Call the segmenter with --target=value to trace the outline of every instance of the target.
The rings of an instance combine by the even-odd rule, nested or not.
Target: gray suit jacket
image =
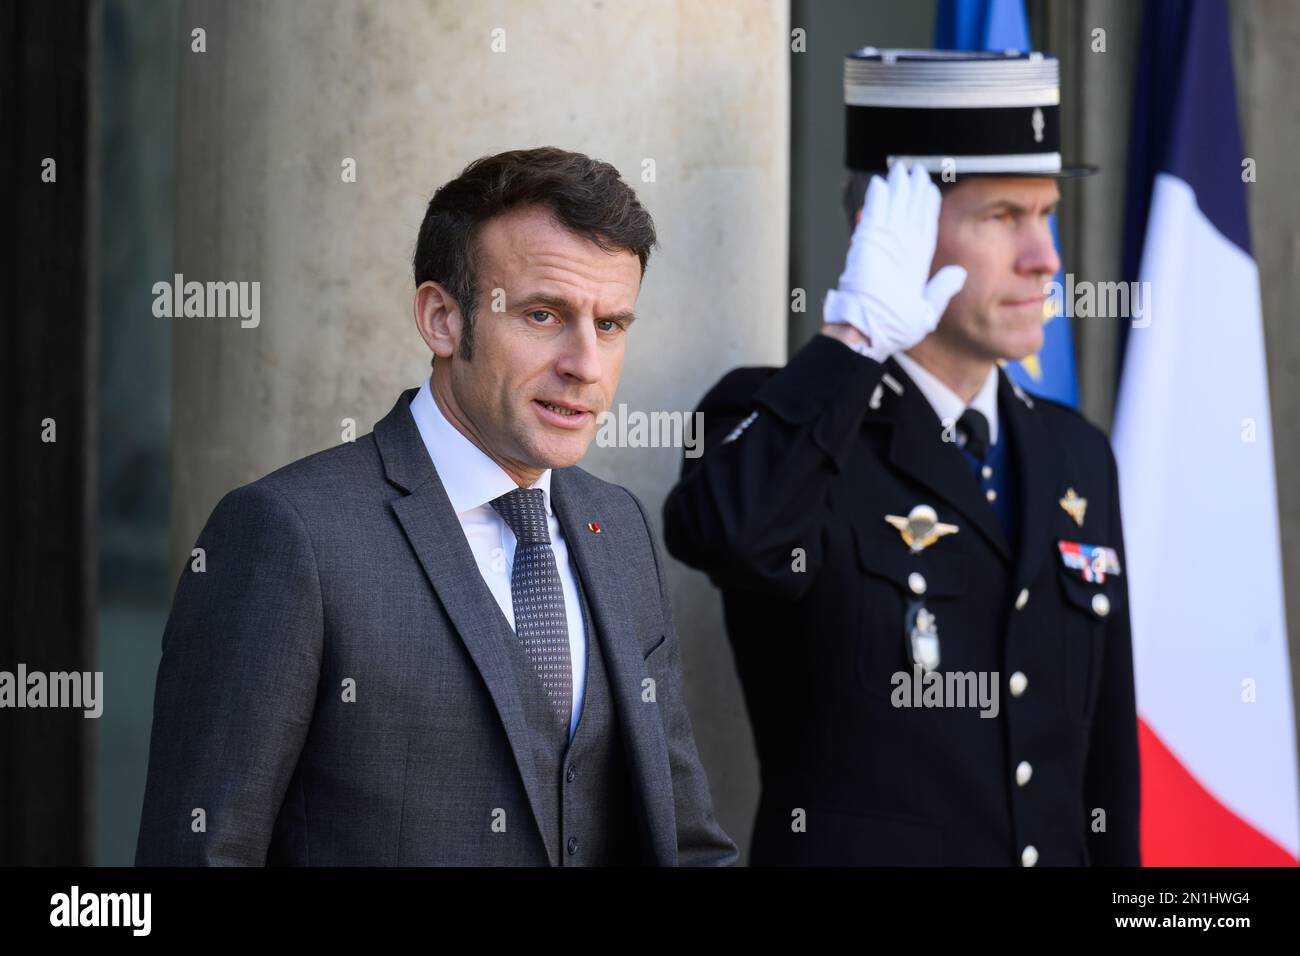
[[[501,641],[501,613],[479,571],[408,408],[416,390],[406,391],[372,433],[289,465],[222,498],[198,540],[207,567],[186,566],[163,637],[137,865],[394,865],[557,864],[561,854],[536,825],[542,779],[528,747],[518,675]],[[659,556],[643,508],[631,493],[572,466],[552,473],[552,501],[594,615],[628,759],[646,864],[733,864],[737,849],[716,822],[683,696],[680,654]]]

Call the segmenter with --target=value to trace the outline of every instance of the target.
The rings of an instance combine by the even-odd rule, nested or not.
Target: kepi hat
[[[1060,150],[1059,60],[1040,52],[983,52],[864,48],[847,54],[844,67],[844,94],[846,109],[846,166],[852,170],[883,172],[899,161],[924,167],[933,174],[978,175],[1064,178],[1095,174],[1097,166],[1063,163]]]

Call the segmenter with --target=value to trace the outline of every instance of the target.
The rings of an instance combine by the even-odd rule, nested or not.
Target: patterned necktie
[[[548,698],[567,732],[571,716],[573,678],[567,616],[562,586],[550,540],[543,490],[539,488],[514,489],[490,502],[516,536],[517,542],[511,579],[511,593],[516,634],[536,670]]]

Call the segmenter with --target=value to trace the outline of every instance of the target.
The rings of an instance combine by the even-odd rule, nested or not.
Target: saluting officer
[[[1060,266],[1048,220],[1059,197],[1056,180],[1096,170],[1061,164],[1057,60],[1044,55],[867,50],[847,56],[845,76],[850,183],[869,183],[838,288],[827,295],[822,330],[783,368],[738,368],[704,397],[705,454],[689,460],[665,505],[665,539],[671,554],[708,574],[724,595],[726,622],[759,751],[762,793],[752,841],[751,864],[1138,865],[1138,750],[1125,565],[1115,461],[1105,435],[1071,408],[1024,393],[998,366],[1038,352],[1049,307],[1044,290]]]

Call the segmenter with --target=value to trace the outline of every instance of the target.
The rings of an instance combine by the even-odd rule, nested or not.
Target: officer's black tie
[[[957,426],[959,433],[964,439],[964,448],[978,460],[982,462],[988,453],[990,434],[990,427],[986,418],[982,413],[973,408],[967,408],[958,419]]]

